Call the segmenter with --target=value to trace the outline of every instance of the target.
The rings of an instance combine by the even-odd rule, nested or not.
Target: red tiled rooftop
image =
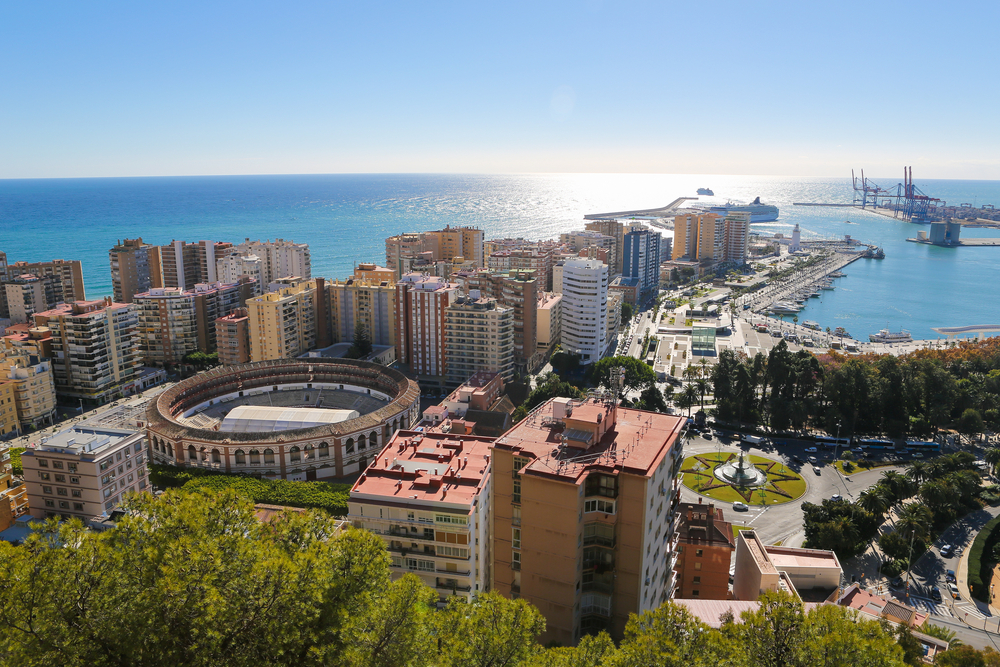
[[[473,499],[484,487],[489,475],[489,457],[493,438],[432,432],[420,432],[399,430],[358,480],[351,491],[352,500],[357,495],[377,498],[379,502],[391,501],[402,503],[414,500],[431,501],[471,505]]]
[[[585,402],[574,401],[571,415],[559,420],[553,416],[555,398],[541,406],[497,440],[496,447],[531,456],[535,459],[524,472],[563,477],[568,481],[575,481],[589,468],[598,467],[617,468],[634,474],[647,475],[655,468],[677,440],[685,420],[680,417],[619,407],[611,409],[593,398]],[[572,440],[589,430],[602,434],[598,441],[586,444]],[[587,462],[569,461],[587,456]]]

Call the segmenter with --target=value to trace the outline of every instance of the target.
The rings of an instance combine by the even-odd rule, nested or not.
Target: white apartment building
[[[260,296],[263,284],[265,286],[263,268],[264,264],[261,258],[253,254],[244,255],[232,254],[218,260],[217,267],[218,280],[222,283],[237,283],[242,276],[247,276],[253,278],[255,282],[252,296]]]
[[[248,239],[234,247],[240,255],[253,255],[261,259],[263,278],[259,284],[268,284],[283,278],[296,277],[308,281],[311,277],[311,257],[308,244],[295,242],[279,238],[274,241],[252,241]]]
[[[355,484],[350,493],[348,519],[357,528],[366,529],[382,536],[390,553],[392,578],[397,579],[407,573],[414,573],[438,593],[442,605],[451,596],[460,595],[468,599],[490,588],[490,447],[495,439],[468,435],[454,436],[445,433],[399,430]]]
[[[606,344],[609,272],[607,264],[595,259],[566,260],[562,267],[562,348],[568,352],[580,355],[581,364],[589,364],[598,361],[603,355]]]
[[[31,516],[42,519],[54,516],[73,517],[86,521],[114,509],[126,493],[142,491],[148,487],[144,433],[131,430],[77,425],[44,439],[38,448],[26,450],[21,457]]]

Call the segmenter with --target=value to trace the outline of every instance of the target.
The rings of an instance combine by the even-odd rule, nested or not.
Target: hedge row
[[[231,489],[250,498],[252,502],[297,507],[322,509],[338,517],[346,515],[351,484],[337,484],[319,481],[303,482],[280,480],[268,480],[239,475],[230,475],[195,469],[183,469],[160,465],[152,465],[150,475],[151,482],[158,487],[182,487],[186,489],[209,489],[214,490]]]
[[[21,455],[25,450],[27,448],[19,447],[14,447],[9,450],[10,456],[10,462],[12,466],[12,473],[15,475],[23,475],[23,469],[21,461]]]
[[[992,568],[988,560],[997,537],[1000,537],[1000,531],[995,530],[1000,523],[1000,516],[988,522],[978,534],[969,552],[968,567],[968,581],[971,594],[977,599],[989,603],[989,587],[992,576]],[[985,562],[982,558],[984,551],[988,555]],[[985,583],[983,577],[984,573],[986,577]]]

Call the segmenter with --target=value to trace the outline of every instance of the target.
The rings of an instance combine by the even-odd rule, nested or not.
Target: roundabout
[[[796,500],[804,494],[807,486],[804,478],[781,462],[760,456],[728,453],[708,453],[691,456],[685,459],[681,471],[684,486],[704,496],[725,502],[742,502],[752,505],[775,505]]]

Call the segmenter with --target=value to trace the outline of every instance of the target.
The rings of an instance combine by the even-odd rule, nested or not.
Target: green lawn
[[[838,460],[835,465],[839,472],[845,475],[854,474],[877,468],[904,465],[904,463],[896,461],[876,461],[866,460],[852,462],[854,468],[849,472],[844,469],[844,461]]]
[[[748,490],[739,490],[729,485],[717,486],[718,482],[711,472],[715,466],[726,461],[734,455],[728,451],[687,457],[682,466],[682,484],[702,495],[728,503],[740,501],[755,505],[772,504],[781,504],[798,498],[805,492],[806,482],[802,477],[778,461],[754,455],[748,456],[752,464],[773,464],[768,473],[769,486]],[[785,494],[778,493],[772,485],[776,483]]]

